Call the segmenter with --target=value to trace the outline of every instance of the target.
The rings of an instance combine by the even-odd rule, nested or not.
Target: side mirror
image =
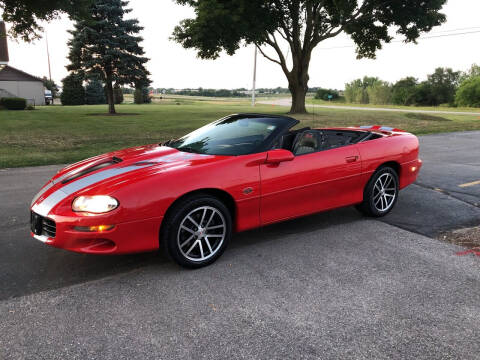
[[[282,162],[291,161],[292,161],[295,157],[293,153],[287,150],[283,149],[274,149],[276,150],[271,150],[267,152],[267,156],[266,161],[267,164],[277,164]]]

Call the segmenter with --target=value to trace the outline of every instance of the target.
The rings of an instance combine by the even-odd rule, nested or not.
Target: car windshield
[[[291,124],[292,119],[277,117],[262,117],[232,116],[234,117],[225,118],[209,124],[190,133],[179,139],[170,141],[164,145],[183,151],[214,155],[243,155],[263,151],[266,145],[284,129]]]

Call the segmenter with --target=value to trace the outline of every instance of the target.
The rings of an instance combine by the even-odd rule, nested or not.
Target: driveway
[[[113,257],[79,255],[48,247],[28,236],[28,205],[35,192],[59,168],[55,166],[4,170],[0,171],[0,297],[0,358],[64,359],[73,358],[129,359],[134,358],[168,359],[181,358],[366,358],[451,358],[476,359],[480,350],[480,303],[480,258],[473,255],[459,256],[461,248],[430,238],[445,230],[480,224],[480,170],[480,132],[421,136],[421,155],[425,162],[418,182],[403,191],[395,210],[381,221],[363,218],[351,207],[319,214],[236,235],[226,253],[212,266],[194,271],[180,269],[162,255],[153,254]]]

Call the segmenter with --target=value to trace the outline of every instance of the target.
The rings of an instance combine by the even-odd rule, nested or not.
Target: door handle
[[[346,157],[345,159],[347,163],[357,162],[356,161],[358,160],[358,156],[348,156],[350,157]]]

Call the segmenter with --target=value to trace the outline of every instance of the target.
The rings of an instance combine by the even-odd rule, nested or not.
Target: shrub
[[[480,107],[480,76],[476,77],[473,77],[466,80],[462,83],[457,91],[455,99],[456,104],[459,106]]]
[[[60,96],[62,105],[81,105],[85,104],[85,90],[83,86],[83,80],[81,76],[74,74],[70,74],[62,80],[63,86],[61,97]]]
[[[339,94],[337,90],[329,89],[325,89],[321,88],[317,90],[315,95],[315,99],[330,100],[335,100],[339,98]],[[331,99],[329,99],[329,94],[331,97]]]
[[[124,99],[123,95],[123,91],[121,87],[117,84],[115,84],[113,89],[114,101],[115,104],[119,104],[123,103]]]
[[[94,79],[90,80],[85,89],[85,95],[86,104],[106,104],[106,100],[105,91],[101,82],[97,79]]]
[[[4,98],[0,99],[0,105],[9,110],[23,110],[26,108],[27,104],[26,99],[22,98],[17,98],[13,97],[11,98]]]
[[[26,110],[35,110],[35,107],[34,106],[30,104],[31,105],[27,105],[26,108]]]

